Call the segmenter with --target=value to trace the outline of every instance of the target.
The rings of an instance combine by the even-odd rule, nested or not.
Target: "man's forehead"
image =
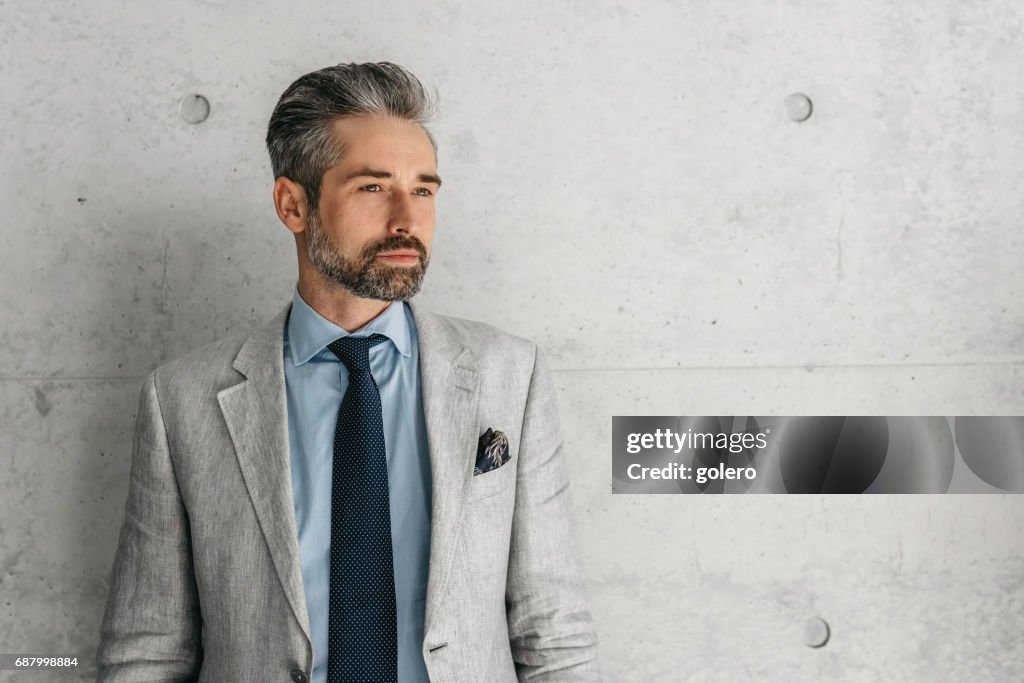
[[[334,138],[343,154],[337,165],[349,170],[360,167],[368,167],[393,171],[403,170],[418,173],[436,174],[436,157],[433,146],[424,129],[414,122],[376,116],[356,116],[336,119],[333,123]]]

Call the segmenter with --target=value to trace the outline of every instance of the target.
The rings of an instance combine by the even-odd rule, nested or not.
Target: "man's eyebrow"
[[[361,177],[367,177],[383,179],[393,177],[391,173],[387,171],[375,169],[368,167],[363,167],[349,174],[344,180],[346,182],[353,179]],[[440,187],[442,183],[441,178],[435,174],[420,174],[417,178],[418,182],[432,183]]]

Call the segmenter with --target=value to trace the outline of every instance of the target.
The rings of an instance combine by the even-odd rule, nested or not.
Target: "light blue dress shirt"
[[[418,335],[410,308],[402,302],[393,302],[382,313],[354,333],[358,337],[380,332],[391,340],[369,349],[370,369],[380,393],[388,470],[397,615],[399,683],[429,683],[422,652],[429,555],[431,475],[420,384]],[[326,683],[328,631],[333,446],[337,415],[348,383],[348,371],[326,345],[350,333],[321,316],[303,300],[296,286],[284,336],[284,369],[286,384],[291,471],[302,573],[314,653],[311,683]]]

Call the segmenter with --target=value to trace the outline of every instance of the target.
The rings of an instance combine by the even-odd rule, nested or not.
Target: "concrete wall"
[[[1024,676],[1024,502],[1017,496],[767,497],[611,496],[611,415],[1024,414],[1024,250],[1020,217],[1024,211],[1024,6],[1012,0],[885,2],[525,2],[511,3],[115,2],[22,2],[0,3],[0,220],[3,247],[0,373],[0,652],[81,652],[88,680],[127,487],[131,434],[141,380],[154,366],[215,338],[262,321],[288,301],[296,277],[292,241],[273,213],[264,127],[277,97],[297,75],[334,63],[386,59],[406,65],[441,92],[441,115],[435,125],[444,182],[432,265],[421,300],[446,313],[484,320],[540,342],[555,370],[591,598],[608,681],[1021,680]],[[178,103],[195,92],[209,98],[212,114],[200,125],[182,120]],[[803,645],[802,627],[813,616],[829,622],[832,640],[819,650]],[[787,118],[784,99],[796,91],[812,98],[814,114],[801,124]]]

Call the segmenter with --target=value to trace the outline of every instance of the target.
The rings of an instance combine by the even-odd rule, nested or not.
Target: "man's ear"
[[[278,217],[288,230],[297,235],[306,230],[307,203],[306,194],[302,186],[286,177],[280,175],[275,182],[273,190],[273,200]]]

